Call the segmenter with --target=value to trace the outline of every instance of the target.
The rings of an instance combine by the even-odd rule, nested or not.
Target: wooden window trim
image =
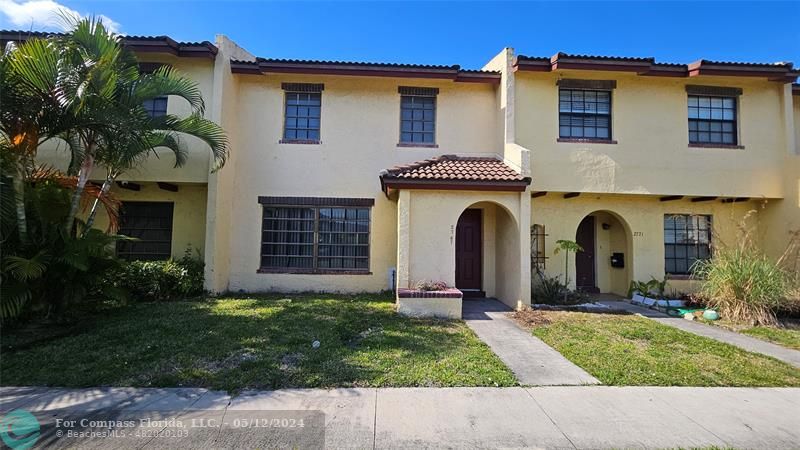
[[[745,149],[745,146],[741,145],[716,144],[714,143],[691,143],[691,141],[688,145],[689,148],[696,148],[719,149]]]
[[[559,79],[556,84],[561,88],[568,89],[604,90],[612,90],[616,89],[616,80],[594,80],[572,79]]]
[[[743,91],[741,88],[731,87],[710,86],[694,85],[686,85],[686,91],[688,95],[711,96],[736,97],[741,96]]]
[[[271,196],[258,196],[258,202],[263,205],[276,206],[309,206],[332,207],[373,207],[375,202],[374,198],[351,198],[329,197],[293,197]]]
[[[396,147],[405,148],[437,148],[440,146],[437,144],[413,143],[403,142],[399,142]]]
[[[400,86],[398,88],[398,93],[402,95],[411,96],[425,96],[434,97],[438,96],[439,92],[439,88],[422,87]]]
[[[618,144],[618,141],[613,139],[607,139],[585,138],[561,138],[557,138],[557,143],[581,143],[604,144]]]
[[[320,83],[289,83],[285,82],[280,85],[284,91],[298,93],[321,93],[324,89],[324,84]]]

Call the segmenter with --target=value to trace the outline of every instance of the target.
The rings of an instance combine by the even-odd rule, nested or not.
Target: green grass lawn
[[[131,305],[85,321],[80,327],[61,334],[54,332],[46,339],[27,343],[25,330],[14,330],[3,335],[0,380],[3,385],[109,386],[194,386],[235,391],[246,388],[397,386],[509,386],[517,384],[513,374],[461,321],[408,319],[395,314],[391,298],[373,296],[285,295],[248,299],[229,298],[196,302],[181,302]],[[314,340],[321,341],[318,349],[311,348]]]
[[[715,322],[706,322],[714,325],[718,325],[731,330],[780,345],[790,348],[800,350],[800,326],[796,323],[786,323],[786,326],[781,328],[775,327],[760,326],[752,327],[737,325],[721,321]]]
[[[794,349],[800,350],[800,329],[796,328],[755,327],[739,330],[742,333]]]
[[[552,346],[570,360],[586,370],[605,384],[612,385],[702,386],[800,386],[800,370],[768,357],[746,352],[730,345],[686,332],[638,316],[542,311],[541,315],[552,323],[532,326],[533,334]]]

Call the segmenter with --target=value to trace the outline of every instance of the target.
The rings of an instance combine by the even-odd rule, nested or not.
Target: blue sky
[[[793,61],[800,67],[800,2],[511,2],[373,2],[161,1],[0,0],[0,28],[40,28],[45,8],[58,4],[81,14],[102,14],[115,22],[124,34],[169,35],[180,40],[212,40],[215,34],[224,33],[254,54],[265,57],[443,64],[459,64],[467,68],[478,68],[505,46],[514,46],[519,54],[549,56],[558,51],[599,55],[652,56],[663,62],[690,62],[701,58],[718,60],[762,62]]]

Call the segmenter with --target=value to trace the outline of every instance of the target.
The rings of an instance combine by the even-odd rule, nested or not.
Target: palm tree
[[[3,173],[10,175],[13,187],[16,223],[19,240],[24,244],[28,239],[28,226],[25,208],[25,181],[35,169],[34,159],[39,146],[45,141],[57,136],[71,125],[71,117],[62,111],[63,91],[57,86],[66,68],[60,63],[61,55],[58,47],[45,40],[33,39],[19,46],[10,42],[0,55],[0,137],[0,152]]]
[[[171,68],[163,66],[151,74],[138,75],[118,85],[120,94],[116,97],[119,123],[109,128],[103,140],[97,147],[97,162],[106,168],[106,176],[99,195],[106,195],[116,179],[125,172],[143,163],[148,156],[156,155],[159,148],[167,149],[175,155],[175,167],[181,167],[186,161],[187,154],[179,135],[184,134],[198,138],[209,146],[214,160],[214,171],[223,166],[227,156],[228,143],[223,129],[215,123],[203,117],[204,103],[198,85]],[[182,118],[169,114],[153,117],[144,109],[144,101],[168,95],[180,97],[188,102],[193,112],[187,117]],[[87,229],[93,224],[100,200],[99,196],[93,204],[87,220]]]
[[[572,252],[576,253],[585,251],[583,249],[577,242],[568,240],[556,240],[556,247],[554,250],[554,254],[558,254],[561,250],[565,252],[565,277],[564,286],[565,284],[564,300],[566,304],[566,302],[569,289],[568,290],[569,280],[569,253]]]
[[[103,159],[102,148],[119,133],[119,127],[125,127],[126,111],[120,101],[125,86],[129,86],[138,76],[138,66],[135,56],[124,47],[122,37],[110,32],[99,20],[87,18],[73,21],[71,31],[55,39],[63,52],[64,66],[77,69],[67,75],[64,82],[65,100],[78,125],[68,130],[61,137],[70,144],[72,159],[68,174],[77,176],[76,186],[71,199],[70,210],[64,225],[65,231],[71,232],[84,190],[91,174],[98,162]]]

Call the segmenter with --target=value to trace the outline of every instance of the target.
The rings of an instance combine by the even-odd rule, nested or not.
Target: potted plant
[[[666,289],[668,282],[666,275],[661,281],[652,277],[648,282],[637,281],[633,281],[629,290],[629,295],[633,303],[639,304],[651,307],[662,308],[673,308],[685,306],[685,302],[680,299],[670,299],[666,294]]]

